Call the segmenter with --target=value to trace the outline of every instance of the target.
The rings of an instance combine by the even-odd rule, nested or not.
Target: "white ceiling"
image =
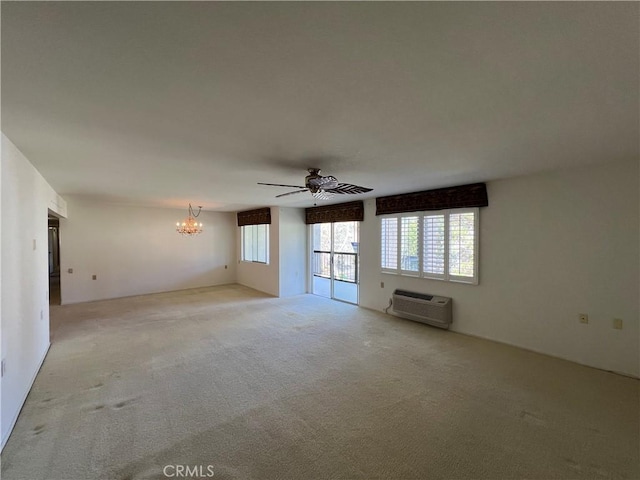
[[[118,203],[183,207],[189,202],[209,210],[229,211],[265,205],[308,206],[314,203],[309,193],[274,199],[290,189],[255,185],[259,182],[302,184],[308,167],[318,167],[346,182],[375,188],[362,198],[496,179],[545,170],[638,157],[639,39],[638,2],[496,3],[313,2],[2,2],[2,129],[60,194],[80,194]],[[358,198],[344,195],[330,203]]]

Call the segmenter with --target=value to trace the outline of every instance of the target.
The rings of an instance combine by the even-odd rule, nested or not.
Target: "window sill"
[[[411,278],[425,280],[431,280],[435,281],[452,283],[466,285],[479,285],[479,281],[476,279],[462,280],[464,279],[452,279],[433,277],[405,274],[407,273],[402,273],[387,271],[381,271],[380,273],[384,275],[391,275],[399,277]]]

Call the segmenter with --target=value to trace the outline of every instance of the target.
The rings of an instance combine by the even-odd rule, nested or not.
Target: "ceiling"
[[[266,205],[309,206],[314,203],[310,193],[273,198],[291,189],[256,185],[261,182],[303,185],[307,167],[317,167],[343,181],[373,188],[367,195],[334,197],[329,203],[496,179],[548,170],[609,161],[638,159],[639,99],[639,3],[630,2],[353,2],[1,2],[2,131],[16,144],[59,194],[87,195],[98,200],[125,204],[185,208],[188,202],[216,211],[230,211]]]

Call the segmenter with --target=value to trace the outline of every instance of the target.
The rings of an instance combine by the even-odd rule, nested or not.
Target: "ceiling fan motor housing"
[[[337,187],[339,183],[335,177],[331,176],[324,176],[320,175],[320,169],[312,169],[308,169],[310,175],[305,177],[305,185],[312,193],[316,193],[323,190],[332,189]]]

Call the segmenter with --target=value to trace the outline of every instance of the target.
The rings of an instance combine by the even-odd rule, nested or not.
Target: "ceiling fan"
[[[308,168],[309,175],[305,176],[305,186],[299,186],[279,184],[275,184],[258,182],[259,185],[263,185],[296,188],[297,190],[278,195],[275,198],[291,195],[308,191],[317,199],[325,199],[329,198],[335,194],[358,194],[372,191],[372,189],[356,185],[344,183],[340,183],[334,176],[326,176],[320,175],[320,169],[314,168]]]

